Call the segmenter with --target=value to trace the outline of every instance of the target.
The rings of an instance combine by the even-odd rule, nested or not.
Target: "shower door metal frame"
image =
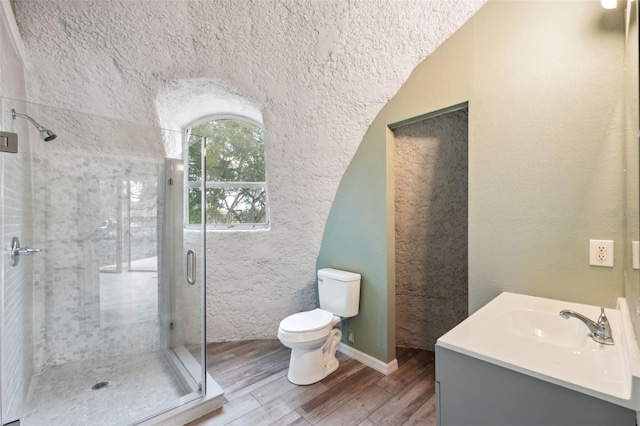
[[[206,244],[207,236],[206,213],[207,208],[206,193],[206,179],[207,137],[201,139],[201,220],[201,230],[202,234],[201,245],[201,251],[202,255],[201,264],[201,326],[201,390],[203,395],[207,395],[207,369],[206,346],[207,337],[206,328]]]

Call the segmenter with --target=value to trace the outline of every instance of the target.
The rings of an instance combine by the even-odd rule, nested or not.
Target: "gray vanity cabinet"
[[[635,411],[573,390],[522,374],[436,345],[436,381],[437,421],[439,426],[540,426],[544,425],[573,426],[636,426],[636,415]]]

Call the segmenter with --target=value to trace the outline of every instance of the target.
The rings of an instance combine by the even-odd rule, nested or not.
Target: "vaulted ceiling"
[[[268,0],[162,0],[14,0],[16,17],[29,57],[29,99],[44,104],[148,123],[156,121],[154,99],[172,80],[208,77],[222,80],[257,100],[276,117],[293,116],[319,127],[327,125],[338,115],[343,126],[356,122],[360,131],[396,91],[416,65],[452,34],[482,5],[484,1],[370,0],[357,1],[345,0],[284,1]]]

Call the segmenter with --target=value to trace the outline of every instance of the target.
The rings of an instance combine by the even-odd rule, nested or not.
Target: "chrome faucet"
[[[589,335],[595,341],[602,344],[613,345],[614,343],[610,326],[603,307],[601,307],[601,312],[599,317],[597,323],[584,316],[581,314],[571,310],[564,310],[560,312],[560,316],[566,319],[573,317],[583,322],[588,328],[590,332]]]

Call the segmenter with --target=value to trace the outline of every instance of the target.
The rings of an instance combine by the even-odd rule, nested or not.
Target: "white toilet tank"
[[[361,275],[357,273],[350,272],[329,268],[324,268],[317,271],[318,279],[319,305],[321,309],[328,311],[338,316],[345,318],[356,316],[359,311],[359,302]]]

